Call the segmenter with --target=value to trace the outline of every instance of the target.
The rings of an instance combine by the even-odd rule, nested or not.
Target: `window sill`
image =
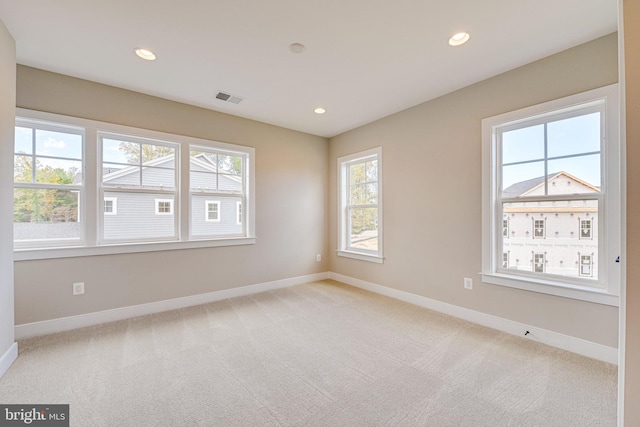
[[[382,264],[384,262],[384,258],[376,255],[373,255],[356,252],[341,250],[336,250],[338,256],[350,258],[365,261]]]
[[[603,289],[591,288],[584,286],[561,283],[550,281],[531,279],[513,275],[495,273],[491,274],[482,273],[482,279],[483,283],[487,283],[530,291],[585,301],[612,306],[619,307],[619,297],[610,293]]]
[[[110,255],[160,251],[189,249],[256,244],[256,237],[243,237],[241,238],[234,238],[210,240],[201,240],[177,242],[118,244],[104,245],[92,247],[66,247],[30,249],[20,249],[14,250],[14,261],[21,261],[92,256],[105,255]]]

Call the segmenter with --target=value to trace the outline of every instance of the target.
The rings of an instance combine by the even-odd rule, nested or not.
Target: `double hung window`
[[[381,147],[344,157],[338,158],[339,183],[340,187],[339,234],[339,244],[338,255],[381,263],[383,259],[382,252],[382,154]]]
[[[616,305],[619,288],[619,264],[615,263],[620,247],[620,206],[618,119],[617,84],[563,99],[483,120],[483,278],[485,282]],[[509,253],[509,262],[505,263],[502,256]]]
[[[15,132],[14,159],[14,240],[16,248],[47,247],[75,245],[83,244],[84,239],[83,225],[85,220],[83,211],[84,197],[83,171],[84,167],[84,131],[80,128],[53,123],[21,119],[17,121]]]
[[[178,236],[177,225],[177,217],[174,213],[177,190],[177,144],[124,135],[120,135],[100,132],[98,136],[101,155],[101,176],[100,195],[103,200],[118,198],[119,208],[118,215],[102,215],[101,242],[127,242],[165,240],[176,240]]]
[[[247,157],[246,153],[223,150],[216,150],[200,146],[190,146],[190,193],[192,210],[191,221],[191,235],[195,238],[222,237],[241,236],[245,231],[245,225],[239,212],[240,207],[245,203],[247,187],[245,170],[247,166]]]
[[[251,244],[255,243],[254,148],[76,118],[18,109],[15,131],[14,152],[14,244],[16,260],[82,256],[189,248]]]

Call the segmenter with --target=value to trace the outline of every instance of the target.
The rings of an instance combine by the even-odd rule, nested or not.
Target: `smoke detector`
[[[235,104],[239,104],[244,98],[240,96],[234,95],[230,93],[221,91],[218,91],[215,96],[216,99],[226,102],[230,102]]]

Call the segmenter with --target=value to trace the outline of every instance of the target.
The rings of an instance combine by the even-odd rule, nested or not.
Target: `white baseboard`
[[[8,349],[0,358],[0,379],[4,375],[12,364],[18,357],[18,345],[15,341]]]
[[[17,340],[42,335],[49,334],[115,321],[151,314],[198,305],[230,298],[248,295],[292,286],[329,278],[327,272],[319,273],[240,287],[150,303],[113,309],[91,313],[19,325],[15,325],[15,336]]]
[[[543,329],[465,308],[376,284],[340,274],[329,272],[328,278],[356,287],[446,314],[510,334],[522,337],[585,356],[614,364],[618,364],[618,349],[578,338]],[[525,336],[524,336],[525,331],[531,332]]]
[[[614,364],[618,364],[618,349],[491,315],[450,304],[332,272],[326,272],[302,276],[207,293],[138,305],[14,326],[16,340],[89,326],[182,308],[198,305],[230,298],[268,291],[325,279],[330,279],[449,315],[517,336],[523,337],[525,331],[530,331],[526,338],[582,355]],[[17,357],[17,344],[15,343],[0,359],[0,377]]]

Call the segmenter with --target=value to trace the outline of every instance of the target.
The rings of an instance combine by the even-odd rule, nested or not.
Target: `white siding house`
[[[176,200],[172,193],[158,193],[157,190],[174,190],[176,185],[175,160],[173,154],[144,163],[142,167],[135,165],[117,170],[105,170],[103,177],[104,196],[103,217],[103,239],[117,241],[143,239],[170,239],[176,237]],[[214,164],[195,155],[190,161],[191,215],[191,235],[200,237],[215,236],[241,236],[244,230],[242,216],[243,194],[243,176],[220,172]],[[151,189],[157,192],[132,191],[117,191],[132,188]]]

